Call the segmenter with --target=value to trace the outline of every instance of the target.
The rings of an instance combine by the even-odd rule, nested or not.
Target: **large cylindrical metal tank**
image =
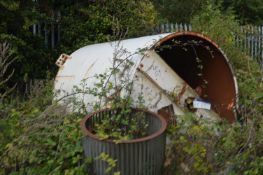
[[[173,108],[169,112],[174,114],[174,116],[179,116],[184,114],[185,102],[187,98],[199,98],[211,104],[211,110],[203,109],[199,109],[195,110],[196,115],[201,117],[218,119],[218,116],[232,122],[236,120],[236,112],[238,96],[238,92],[237,83],[232,69],[226,56],[219,46],[206,36],[195,32],[177,32],[143,37],[124,40],[120,42],[121,48],[131,55],[131,60],[135,63],[129,76],[134,83],[133,95],[143,94],[146,106],[151,110],[155,112]],[[73,87],[81,85],[82,79],[89,80],[84,84],[91,87],[94,83],[93,75],[105,72],[112,64],[112,59],[116,50],[117,41],[86,46],[76,51],[67,57],[65,55],[60,58],[60,67],[55,82],[55,90],[60,90],[61,92],[57,98],[59,99],[72,93]],[[91,104],[97,99],[90,96],[77,95],[76,98],[82,98],[85,103]]]

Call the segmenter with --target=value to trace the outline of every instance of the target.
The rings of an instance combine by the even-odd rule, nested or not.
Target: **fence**
[[[60,25],[61,15],[60,11],[53,11],[51,19],[48,21],[43,21],[37,24],[35,24],[30,27],[30,31],[35,35],[41,36],[44,38],[45,46],[48,48],[54,49],[59,43],[60,39],[61,30]]]
[[[191,24],[187,24],[179,23],[181,24],[175,23],[176,24],[170,23],[168,24],[161,24],[156,26],[153,30],[153,34],[168,33],[172,32],[185,31],[192,31],[192,27]]]
[[[240,48],[248,55],[259,62],[261,66],[262,71],[263,69],[263,26],[242,26],[240,31],[244,34],[244,38],[236,38],[236,46]],[[180,24],[176,23],[174,24],[161,24],[157,26],[153,29],[153,34],[165,33],[181,31],[192,31],[192,27],[191,24]]]
[[[236,41],[236,45],[240,48],[248,55],[259,62],[261,66],[262,71],[263,69],[263,26],[243,26],[242,25],[241,30],[243,32],[244,36],[241,40],[241,38],[237,38]],[[33,34],[38,35],[42,35],[45,39],[45,45],[53,49],[58,43],[59,45],[60,35],[60,26],[59,22],[60,14],[58,11],[58,14],[54,16],[53,20],[51,22],[47,23],[46,22],[41,24],[33,25],[31,31],[32,29]],[[192,31],[192,27],[191,24],[185,24],[181,23],[181,24],[176,23],[174,24],[170,23],[168,24],[161,24],[156,26],[153,30],[153,34],[167,33],[181,31]]]

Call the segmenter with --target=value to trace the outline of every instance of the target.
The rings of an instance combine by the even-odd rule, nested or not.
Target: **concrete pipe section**
[[[122,55],[123,59],[130,53],[130,58],[135,64],[129,72],[130,81],[133,81],[134,86],[132,94],[135,98],[139,95],[144,95],[145,104],[150,110],[162,114],[170,121],[184,114],[185,108],[189,108],[189,104],[195,106],[190,108],[198,117],[213,118],[222,118],[226,119],[230,122],[236,121],[237,96],[238,92],[236,80],[231,67],[226,56],[216,43],[207,37],[199,33],[193,32],[177,32],[143,37],[113,42],[90,45],[82,48],[69,55],[62,54],[56,63],[60,67],[55,82],[55,90],[62,92],[55,98],[65,102],[73,93],[74,86],[79,86],[85,81],[86,86],[93,86],[96,81],[93,77],[97,74],[103,73],[108,70],[112,65],[112,60],[118,44],[122,44],[120,48],[128,52]],[[87,104],[91,104],[98,99],[89,95],[81,95],[74,95],[77,99],[81,99]],[[193,105],[196,101],[201,102],[206,105],[197,106]],[[87,105],[88,110],[92,108]]]

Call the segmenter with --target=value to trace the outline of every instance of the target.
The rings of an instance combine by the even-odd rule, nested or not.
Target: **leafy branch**
[[[14,56],[14,52],[8,43],[4,42],[5,43],[0,43],[0,101],[14,90],[16,86],[16,84],[11,87],[12,88],[7,89],[6,85],[7,83],[11,78],[14,74],[15,70],[13,68],[10,72],[10,67],[13,62],[18,58]]]

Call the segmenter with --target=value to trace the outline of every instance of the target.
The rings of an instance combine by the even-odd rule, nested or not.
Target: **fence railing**
[[[253,58],[258,60],[261,64],[261,68],[263,71],[263,26],[243,26],[242,25],[241,30],[244,35],[244,39],[236,39],[236,45],[240,48],[248,55]]]
[[[51,19],[47,21],[43,21],[37,24],[35,24],[30,27],[30,31],[35,35],[42,36],[44,39],[45,46],[48,48],[54,49],[59,43],[60,41],[61,27],[60,29],[61,12],[59,11],[53,11],[52,14]]]
[[[172,32],[185,31],[192,31],[192,27],[191,24],[183,23],[174,23],[176,24],[170,23],[166,23],[168,24],[162,24],[155,26],[153,30],[153,34],[168,33]]]
[[[240,48],[248,55],[259,62],[261,66],[262,71],[263,69],[263,26],[242,26],[240,31],[244,33],[244,37],[240,38],[236,38],[236,46]],[[34,25],[32,26],[32,30],[33,34],[43,36],[45,40],[45,45],[48,47],[53,49],[59,42],[60,38],[60,27],[59,20],[53,20],[53,21],[49,23],[45,23]],[[154,27],[153,30],[152,34],[168,33],[172,32],[183,31],[192,31],[192,25],[187,23],[168,23],[166,24],[161,24]],[[59,17],[60,17],[60,12],[59,15],[55,15]]]
[[[260,66],[263,71],[263,26],[241,26],[241,32],[243,33],[244,37],[240,38],[237,37],[235,42],[236,46],[240,48],[242,50],[248,55],[259,62]],[[170,23],[166,24],[161,24],[157,26],[153,29],[153,34],[168,33],[172,32],[185,31],[192,31],[192,26],[191,24],[179,23],[181,24],[177,23],[173,24]]]

